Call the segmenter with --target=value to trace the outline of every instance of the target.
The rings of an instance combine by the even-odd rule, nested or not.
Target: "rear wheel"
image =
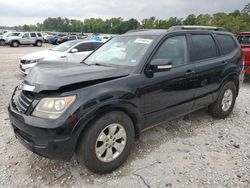
[[[18,47],[19,46],[19,42],[17,41],[13,41],[12,43],[11,41],[11,46],[14,47]]]
[[[42,42],[41,41],[37,41],[35,45],[36,46],[41,47],[42,46]]]
[[[112,171],[116,169],[123,164],[130,152],[135,137],[134,128],[132,121],[125,113],[119,111],[115,111],[106,114],[101,117],[91,124],[87,129],[82,135],[80,139],[79,144],[77,148],[77,158],[80,163],[85,165],[88,169],[96,173],[107,173]]]
[[[211,104],[209,107],[209,111],[211,115],[217,118],[226,118],[232,111],[234,107],[237,94],[237,90],[235,85],[232,81],[228,82],[223,86],[221,90],[218,98],[215,103]]]

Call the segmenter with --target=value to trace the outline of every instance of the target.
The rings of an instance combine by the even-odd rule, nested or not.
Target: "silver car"
[[[20,63],[19,67],[21,72],[25,75],[29,73],[32,68],[38,63],[41,61],[58,62],[80,63],[80,62],[96,49],[102,45],[103,43],[98,41],[82,40],[73,40],[61,44],[52,49],[40,51],[25,55],[20,59]]]
[[[12,32],[4,38],[6,44],[8,44],[12,47],[18,47],[20,45],[29,45],[31,44],[35,46],[41,47],[43,43],[43,37],[41,33],[39,32]]]

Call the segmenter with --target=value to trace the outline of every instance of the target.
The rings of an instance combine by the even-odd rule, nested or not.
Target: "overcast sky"
[[[154,16],[161,19],[166,19],[170,17],[179,17],[177,18],[185,17],[190,14],[194,14],[197,15],[203,13],[207,13],[212,14],[216,12],[231,12],[237,9],[242,10],[245,5],[250,2],[249,0],[2,0],[0,4],[0,25],[4,25],[11,26],[15,25],[32,24],[43,21],[46,17],[66,17],[74,19],[81,19],[93,17],[98,18],[102,18],[121,17],[126,19],[133,18],[140,20],[147,17]]]

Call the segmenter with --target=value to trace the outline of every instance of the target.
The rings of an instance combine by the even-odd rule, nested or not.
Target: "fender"
[[[116,110],[118,110],[122,111],[128,115],[132,120],[134,125],[136,136],[136,138],[139,138],[139,135],[143,128],[144,123],[144,119],[137,106],[134,104],[128,101],[124,100],[113,100],[105,103],[103,103],[94,107],[94,108],[81,118],[75,126],[72,131],[73,132],[71,133],[76,135],[75,140],[75,145],[74,143],[75,146],[77,142],[79,137],[84,130],[88,127],[91,122],[105,113]]]

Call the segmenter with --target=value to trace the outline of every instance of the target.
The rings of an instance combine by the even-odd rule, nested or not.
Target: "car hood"
[[[68,86],[73,85],[76,87],[81,85],[81,87],[85,87],[95,83],[104,82],[104,81],[121,77],[126,76],[130,73],[131,69],[127,68],[122,68],[124,69],[119,68],[102,66],[92,65],[90,66],[82,64],[72,64],[57,62],[48,62],[42,63],[37,64],[25,78],[24,83],[29,85],[34,86],[33,92],[38,93],[42,91],[55,91]],[[98,82],[90,82],[92,81],[100,81]]]
[[[21,58],[23,60],[33,60],[40,59],[45,58],[43,59],[49,60],[54,59],[65,54],[65,52],[59,52],[51,50],[42,50],[44,51],[40,51],[32,53],[26,55]]]

